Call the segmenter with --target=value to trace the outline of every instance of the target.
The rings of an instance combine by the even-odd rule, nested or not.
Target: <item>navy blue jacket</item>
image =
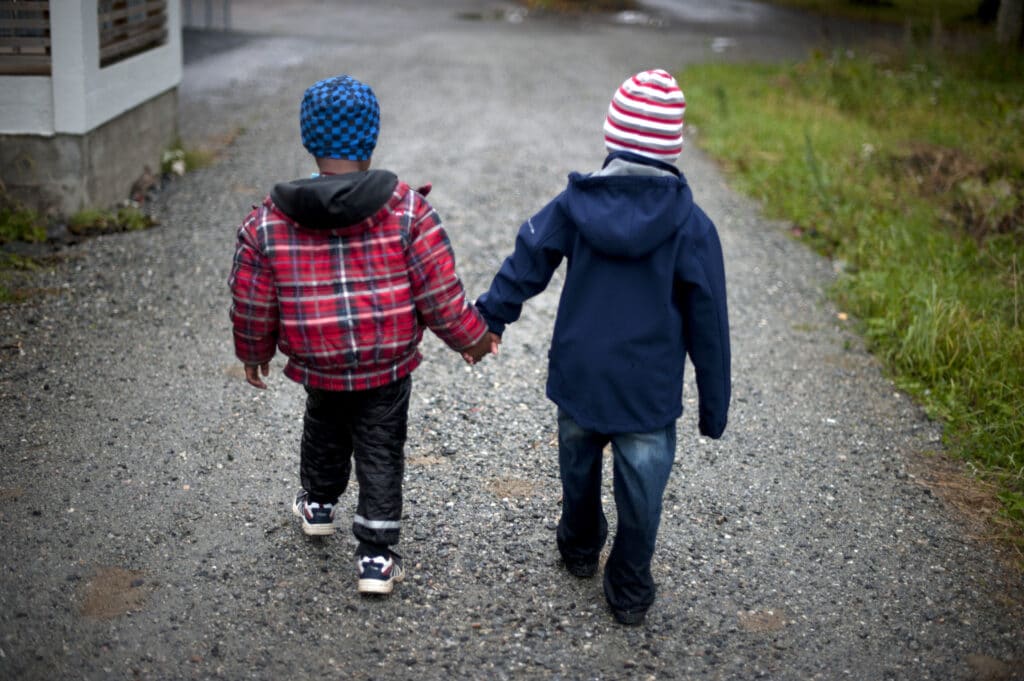
[[[720,242],[714,224],[694,202],[687,182],[675,167],[626,152],[609,154],[602,171],[590,175],[570,174],[567,188],[519,228],[514,251],[504,262],[487,292],[475,303],[493,332],[501,336],[506,325],[518,320],[524,302],[544,289],[564,257],[568,265],[549,352],[547,396],[583,428],[604,433],[646,432],[668,426],[681,415],[684,362],[687,352],[695,368],[699,397],[699,429],[702,434],[717,439],[725,429],[730,398],[730,354],[724,266]]]

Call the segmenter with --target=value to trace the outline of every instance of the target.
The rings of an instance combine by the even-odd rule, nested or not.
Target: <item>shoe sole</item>
[[[310,524],[306,519],[297,506],[293,505],[292,510],[294,515],[302,520],[302,529],[305,535],[310,536],[326,536],[334,534],[337,528],[335,523],[325,524]]]
[[[620,624],[626,626],[639,626],[643,624],[645,620],[647,611],[635,611],[637,612],[621,611],[612,609],[612,613],[616,621]]]
[[[404,580],[404,570],[390,579],[386,580],[370,579],[359,579],[358,584],[358,592],[364,594],[390,594],[393,590],[394,584],[399,583]]]
[[[326,536],[333,535],[336,531],[336,526],[333,524],[309,524],[303,518],[302,528],[305,535],[310,536]]]
[[[366,580],[360,579],[358,583],[358,592],[364,594],[389,594],[393,591],[394,579],[385,581],[370,579]]]

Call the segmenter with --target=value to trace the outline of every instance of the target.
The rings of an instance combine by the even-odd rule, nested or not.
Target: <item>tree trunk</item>
[[[1024,4],[1024,0],[1001,0],[998,13],[996,34],[999,45],[1014,46],[1020,49],[1024,48]]]

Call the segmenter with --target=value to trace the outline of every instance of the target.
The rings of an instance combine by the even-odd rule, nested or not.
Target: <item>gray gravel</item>
[[[432,336],[424,342],[425,364],[414,374],[403,543],[409,577],[389,599],[361,599],[354,590],[354,538],[346,531],[321,542],[303,537],[287,506],[296,485],[303,390],[282,377],[276,360],[266,393],[246,387],[231,349],[226,282],[237,222],[275,180],[304,175],[313,169],[298,141],[297,102],[306,85],[344,71],[371,82],[383,104],[383,134],[375,161],[412,183],[434,182],[433,202],[446,221],[467,288],[477,296],[507,253],[519,223],[563,187],[567,171],[595,169],[603,157],[600,127],[610,93],[630,72],[654,66],[675,69],[697,59],[796,56],[806,48],[779,26],[737,27],[666,20],[620,25],[605,19],[502,18],[500,4],[467,0],[346,2],[236,0],[233,17],[240,36],[193,35],[181,99],[183,134],[190,145],[238,133],[216,164],[170,183],[150,207],[163,223],[152,231],[98,238],[63,250],[66,260],[36,277],[45,292],[26,305],[0,305],[0,679],[279,679],[283,678],[514,679],[1012,679],[1024,664],[1022,582],[960,517],[911,475],[920,454],[941,449],[939,429],[887,380],[823,295],[833,270],[729,189],[716,167],[699,151],[699,132],[680,162],[702,206],[719,224],[726,254],[734,346],[734,404],[724,440],[700,439],[692,408],[679,421],[679,452],[668,489],[654,572],[661,591],[644,628],[620,628],[606,611],[599,580],[572,579],[559,566],[553,540],[559,502],[553,407],[543,396],[546,351],[561,279],[527,305],[522,320],[508,330],[500,357],[471,369]],[[722,54],[711,49],[715,37],[739,41]]]

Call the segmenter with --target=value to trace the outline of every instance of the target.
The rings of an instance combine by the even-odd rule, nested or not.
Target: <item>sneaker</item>
[[[598,567],[598,560],[583,560],[575,559],[573,560],[564,560],[565,567],[570,574],[579,578],[588,578],[592,577],[597,573]]]
[[[387,555],[367,556],[359,556],[357,564],[358,574],[358,592],[366,594],[388,594],[392,592],[394,584],[404,579],[404,570],[401,564],[401,557],[389,550]]]
[[[612,614],[617,622],[623,625],[630,626],[640,626],[645,620],[647,609],[629,611],[625,610],[621,610],[611,607]]]
[[[307,490],[300,490],[296,497],[292,507],[293,513],[302,519],[302,528],[304,533],[309,536],[323,536],[332,534],[336,531],[335,521],[335,504],[325,504],[309,501]]]

